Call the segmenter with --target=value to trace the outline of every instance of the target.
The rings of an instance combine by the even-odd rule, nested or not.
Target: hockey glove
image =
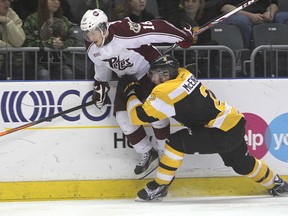
[[[183,29],[186,35],[186,39],[180,42],[178,42],[178,45],[182,48],[188,48],[194,44],[194,39],[192,26],[188,23],[185,22],[181,22],[182,29]]]
[[[94,84],[93,99],[95,102],[96,107],[100,109],[106,104],[107,104],[108,100],[107,95],[110,88],[109,84],[106,82],[100,82],[96,80],[95,80]]]
[[[120,91],[121,93],[122,91],[123,96],[125,99],[126,100],[128,99],[130,95],[135,94],[135,93],[140,86],[140,84],[138,80],[134,76],[130,75],[125,75],[120,78],[118,83],[118,87]]]

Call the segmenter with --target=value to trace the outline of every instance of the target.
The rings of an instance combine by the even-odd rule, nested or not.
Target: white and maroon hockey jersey
[[[171,24],[163,20],[155,20],[139,23],[134,23],[128,18],[123,19],[125,20],[109,23],[109,35],[106,40],[107,42],[102,47],[98,47],[93,43],[86,43],[87,50],[89,58],[94,62],[95,68],[95,72],[94,79],[96,80],[105,82],[111,80],[113,70],[119,78],[125,74],[134,75],[139,81],[148,71],[150,66],[149,63],[161,54],[159,52],[155,47],[150,44],[155,43],[174,43],[192,40],[186,32],[175,27]]]

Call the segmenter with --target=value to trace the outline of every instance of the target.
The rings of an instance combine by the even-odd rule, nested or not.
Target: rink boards
[[[57,118],[11,134],[0,137],[0,200],[39,199],[118,198],[134,197],[138,190],[144,186],[147,180],[137,180],[133,172],[134,167],[139,157],[124,138],[122,133],[113,116],[113,102],[112,105],[99,110],[93,105]],[[257,79],[253,80],[245,79],[236,80],[202,80],[203,83],[215,93],[218,99],[227,101],[231,105],[235,105],[239,111],[243,112],[247,120],[246,141],[251,153],[258,158],[263,160],[277,173],[287,176],[288,144],[288,113],[286,96],[288,79]],[[2,82],[0,91],[1,111],[0,119],[1,123],[1,132],[27,123],[90,101],[92,93],[91,89],[93,83],[88,81],[68,82]],[[189,155],[184,159],[184,163],[177,173],[177,180],[173,183],[170,193],[174,196],[221,195],[237,195],[262,194],[267,192],[263,188],[245,178],[237,176],[231,169],[224,166],[218,155]],[[110,101],[114,100],[116,82],[111,82],[111,89],[109,93]],[[171,130],[176,131],[182,127],[176,122],[171,120]],[[155,143],[150,125],[145,128],[151,137],[151,142]],[[148,178],[153,178],[154,172]]]

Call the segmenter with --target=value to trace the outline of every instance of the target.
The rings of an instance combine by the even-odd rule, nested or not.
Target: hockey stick
[[[52,119],[56,118],[65,114],[67,114],[80,109],[84,107],[90,106],[91,105],[95,103],[93,100],[91,101],[74,107],[60,112],[43,118],[37,120],[29,123],[25,124],[24,125],[13,128],[10,129],[2,132],[0,132],[0,137],[4,136],[8,134],[22,130],[27,128],[38,124]]]
[[[236,7],[236,8],[229,12],[216,18],[211,21],[200,27],[197,31],[193,32],[193,36],[196,36],[204,32],[217,24],[221,22],[227,18],[245,8],[258,1],[259,0],[247,0]],[[163,51],[162,54],[165,54],[175,49],[178,45],[177,42],[170,47]]]

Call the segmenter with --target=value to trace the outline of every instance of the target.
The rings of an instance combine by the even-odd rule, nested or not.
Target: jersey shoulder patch
[[[141,30],[142,29],[140,24],[138,23],[133,22],[127,17],[123,19],[123,20],[112,23],[109,27],[109,32],[113,34],[114,35],[122,37],[126,37],[133,36],[136,34],[138,34]]]
[[[148,96],[147,100],[150,101],[154,101],[156,98],[156,96],[154,92],[153,92]]]
[[[141,30],[141,25],[138,23],[134,23],[136,22],[129,21],[128,23],[130,27],[130,30],[136,33],[139,33]]]

